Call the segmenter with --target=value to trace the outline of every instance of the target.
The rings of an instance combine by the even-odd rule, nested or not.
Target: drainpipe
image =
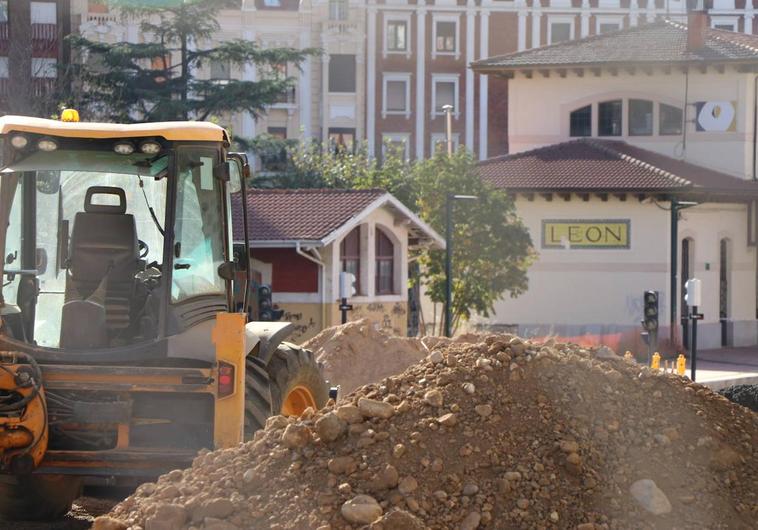
[[[325,264],[316,248],[309,249],[316,254],[316,257],[303,249],[299,240],[296,244],[296,253],[310,261],[317,264],[320,268],[321,276],[321,286],[320,290],[321,306],[321,328],[326,329],[326,271]]]
[[[677,323],[676,320],[678,300],[678,218],[679,205],[676,197],[672,197],[671,201],[670,234],[670,261],[671,265],[670,278],[670,339],[671,347],[675,348],[675,332]]]
[[[753,125],[753,142],[752,165],[752,180],[754,181],[758,180],[758,176],[756,164],[756,158],[758,155],[758,75],[754,78]]]

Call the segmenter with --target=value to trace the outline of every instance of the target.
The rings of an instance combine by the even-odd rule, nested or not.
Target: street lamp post
[[[454,107],[451,105],[444,105],[442,108],[446,115],[446,135],[447,153],[449,157],[453,154],[452,127],[452,114]]]
[[[445,267],[446,275],[445,308],[445,337],[452,337],[452,262],[453,240],[453,225],[452,221],[454,200],[475,200],[479,198],[471,195],[464,195],[448,194],[446,198],[446,256]]]

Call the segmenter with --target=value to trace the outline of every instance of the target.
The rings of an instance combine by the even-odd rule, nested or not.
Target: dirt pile
[[[719,390],[719,393],[731,401],[746,407],[754,411],[758,412],[758,384],[744,384],[742,385],[735,385]]]
[[[347,393],[360,386],[371,383],[401,372],[427,355],[428,350],[422,340],[415,338],[390,336],[378,330],[366,319],[364,319],[326,329],[302,345],[313,351],[317,361],[323,365],[325,376],[331,385],[340,385],[342,393]]]
[[[308,411],[300,418],[273,417],[252,441],[233,449],[199,454],[191,469],[171,472],[154,483],[142,485],[134,495],[115,508],[111,515],[133,529],[166,530],[189,528],[212,530],[263,529],[330,529],[367,528],[375,530],[510,528],[538,529],[565,528],[584,530],[640,528],[752,528],[758,514],[758,416],[701,386],[673,375],[659,374],[619,358],[596,359],[596,352],[565,344],[534,345],[503,334],[476,344],[448,343],[402,373],[359,389],[321,412]]]

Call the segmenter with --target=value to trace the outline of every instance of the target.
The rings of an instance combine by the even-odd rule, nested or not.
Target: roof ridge
[[[248,189],[248,193],[267,194],[291,194],[296,193],[303,194],[307,193],[322,194],[339,194],[343,193],[348,194],[384,194],[389,192],[381,188],[367,188],[363,189],[349,188],[331,188],[324,187],[320,188],[252,188]]]
[[[550,150],[572,144],[581,143],[587,138],[573,138],[575,139],[568,140],[554,144],[550,144],[533,148],[525,151],[521,151],[514,153],[510,153],[490,158],[480,162],[477,165],[481,166],[504,160],[511,160],[533,155],[534,154],[544,150]]]
[[[606,141],[593,139],[585,139],[586,144],[603,151],[607,154],[617,157],[627,163],[638,166],[662,176],[673,181],[676,185],[690,186],[694,184],[687,179],[649,163],[641,160],[626,153],[621,152],[612,148],[609,142],[617,142],[633,148],[654,154],[659,154],[654,152],[635,146],[623,141]]]
[[[741,34],[737,34],[736,32],[725,30],[721,30],[714,28],[709,28],[707,32],[707,37],[715,39],[715,40],[725,42],[731,45],[748,50],[752,52],[758,53],[758,47],[751,46],[743,43],[738,40],[727,38],[727,36],[738,36],[741,38],[755,38],[755,35]],[[758,39],[756,39],[757,43]]]

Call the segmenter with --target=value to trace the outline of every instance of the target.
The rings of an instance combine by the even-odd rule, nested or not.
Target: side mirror
[[[243,171],[241,167],[240,161],[237,159],[228,159],[227,162],[229,174],[229,190],[232,194],[241,191],[242,185],[242,175]]]
[[[235,277],[235,273],[237,269],[235,263],[230,261],[225,261],[219,265],[218,270],[218,275],[223,279],[229,281],[233,281]]]

